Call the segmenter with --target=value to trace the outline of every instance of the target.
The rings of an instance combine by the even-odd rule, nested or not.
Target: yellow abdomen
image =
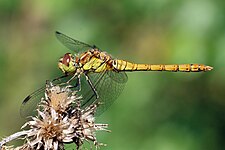
[[[120,71],[170,71],[174,72],[178,71],[183,72],[194,72],[209,71],[213,69],[213,67],[204,65],[202,64],[183,64],[177,65],[179,64],[168,65],[160,64],[155,65],[149,64],[139,64],[133,63],[123,60],[114,60],[113,67]]]

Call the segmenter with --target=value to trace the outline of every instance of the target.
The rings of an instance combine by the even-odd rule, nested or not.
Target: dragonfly
[[[70,53],[66,53],[63,57],[60,58],[58,64],[58,68],[63,72],[63,76],[58,78],[64,78],[68,77],[65,82],[66,84],[70,84],[74,81],[76,81],[74,87],[78,87],[79,90],[83,98],[82,107],[85,107],[94,104],[101,103],[98,107],[97,114],[100,114],[106,110],[119,96],[122,92],[128,79],[126,72],[145,71],[159,71],[182,72],[204,72],[209,71],[213,69],[213,67],[201,64],[173,64],[169,65],[161,64],[141,64],[135,63],[120,59],[113,58],[113,57],[96,46],[87,44],[83,42],[76,40],[60,32],[56,31],[56,36],[59,41],[66,47],[74,52],[74,54]],[[28,112],[32,111],[37,106],[38,100],[38,96],[44,93],[45,87],[42,87],[26,97],[23,102],[21,108],[21,113],[23,117]],[[56,79],[52,81],[61,81]]]

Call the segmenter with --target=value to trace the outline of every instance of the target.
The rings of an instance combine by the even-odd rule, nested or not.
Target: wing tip
[[[32,97],[30,95],[28,96],[23,100],[22,104],[28,103],[26,102]]]
[[[57,35],[62,34],[61,32],[57,31],[55,31],[56,36]]]

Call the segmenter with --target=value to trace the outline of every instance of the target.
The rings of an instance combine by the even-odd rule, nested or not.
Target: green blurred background
[[[97,46],[111,54],[115,57],[139,63],[161,64],[188,63],[201,63],[213,66],[215,70],[205,73],[182,73],[160,72],[138,72],[128,73],[129,80],[123,93],[107,111],[96,120],[101,123],[108,123],[112,133],[97,133],[98,140],[109,145],[101,149],[132,150],[147,150],[225,150],[225,68],[225,1],[221,0],[125,0],[121,1],[87,0],[76,1],[72,0],[59,1],[27,0],[20,1],[14,0],[0,0],[0,115],[0,136],[4,137],[18,131],[25,121],[20,118],[19,111],[22,100],[29,94],[44,84],[46,79],[52,79],[63,74],[57,68],[57,62],[60,56],[69,51],[56,40],[54,33],[57,30],[74,38]]]

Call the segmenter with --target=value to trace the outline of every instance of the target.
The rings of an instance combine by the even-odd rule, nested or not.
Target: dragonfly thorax
[[[75,73],[77,68],[76,65],[74,57],[71,53],[66,53],[64,56],[59,59],[58,66],[61,71],[65,74],[73,74]]]

